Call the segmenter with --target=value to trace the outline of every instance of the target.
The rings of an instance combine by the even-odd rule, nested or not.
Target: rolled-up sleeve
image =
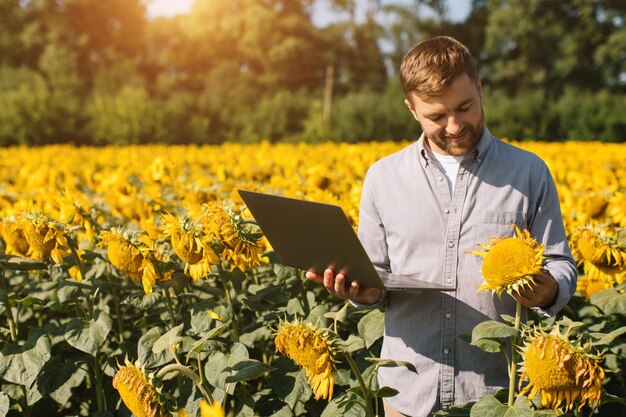
[[[545,247],[544,257],[545,261],[544,266],[554,278],[558,284],[558,293],[555,301],[552,305],[535,309],[539,313],[545,315],[554,315],[566,305],[576,290],[577,276],[577,270],[566,237],[558,193],[553,179],[547,167],[544,163],[537,179],[535,190],[534,217],[530,226],[531,235],[536,236]]]
[[[359,217],[358,236],[367,254],[375,267],[380,270],[390,271],[388,252],[385,230],[374,196],[374,192],[376,185],[376,163],[368,171],[363,183],[361,196]],[[365,304],[352,302],[353,305],[360,308],[370,308],[385,303],[387,298],[387,291],[383,290],[378,301],[372,304]]]

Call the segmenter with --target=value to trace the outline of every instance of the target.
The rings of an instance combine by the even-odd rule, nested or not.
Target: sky
[[[151,0],[148,5],[148,16],[151,18],[187,13],[195,0]],[[330,9],[328,0],[321,0],[317,2],[317,6],[313,13],[313,21],[316,25],[323,26],[336,19],[337,14]],[[462,21],[469,14],[471,7],[471,0],[448,0],[448,13],[452,21]],[[367,0],[357,0],[357,15],[359,15],[359,10],[364,12],[364,4]],[[402,0],[395,1],[401,2]]]

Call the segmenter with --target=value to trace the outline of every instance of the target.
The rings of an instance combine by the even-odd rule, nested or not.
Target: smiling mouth
[[[465,131],[459,135],[451,136],[447,136],[447,140],[448,139],[452,141],[457,141],[465,137],[466,133]]]

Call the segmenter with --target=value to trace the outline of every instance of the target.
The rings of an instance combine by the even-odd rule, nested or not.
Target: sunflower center
[[[578,241],[578,249],[582,257],[586,260],[595,264],[598,263],[603,263],[606,259],[604,255],[604,246],[602,242],[598,237],[593,234],[589,233],[585,233]]]
[[[518,281],[521,277],[534,273],[536,269],[536,252],[533,247],[518,238],[509,238],[496,243],[489,251],[485,257],[482,267],[482,273],[487,283],[500,286],[512,284]]]
[[[564,343],[556,339],[545,337],[540,337],[533,340],[525,356],[525,362],[526,372],[531,383],[544,390],[559,390],[573,388],[576,384],[575,378],[576,372],[573,357],[574,353],[570,351]]]
[[[163,411],[158,401],[157,395],[154,389],[146,379],[142,372],[137,367],[130,365],[121,368],[115,375],[112,382],[114,388],[118,390],[120,396],[130,411],[138,417],[163,417],[166,415]]]
[[[195,264],[201,261],[203,257],[202,249],[193,237],[183,233],[176,231],[171,238],[172,245],[177,255],[185,262],[189,264]]]
[[[50,255],[51,251],[54,249],[56,241],[52,236],[54,231],[45,224],[43,223],[26,223],[24,230],[24,235],[29,245],[35,252],[38,257],[42,257],[44,258]]]

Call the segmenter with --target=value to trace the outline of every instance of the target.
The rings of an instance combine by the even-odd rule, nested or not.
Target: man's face
[[[434,152],[444,155],[462,156],[467,154],[475,148],[482,134],[484,122],[484,116],[482,106],[482,88],[480,80],[473,82],[468,75],[464,74],[455,79],[450,86],[439,95],[422,98],[413,93],[405,102],[412,114],[420,124],[430,147]]]

